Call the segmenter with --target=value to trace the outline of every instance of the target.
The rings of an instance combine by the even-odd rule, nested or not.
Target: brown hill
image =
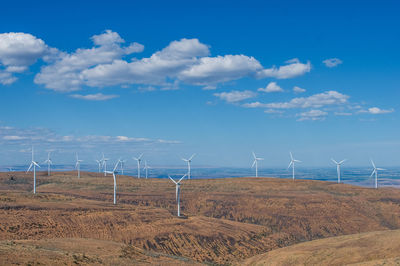
[[[271,266],[278,265],[347,265],[351,264],[374,265],[400,265],[400,230],[387,230],[389,231],[370,232],[366,233],[342,236],[323,239],[311,241],[271,251],[265,254],[258,255],[245,261],[240,263],[240,265],[252,265],[256,266],[267,265]]]
[[[44,173],[38,174],[38,194],[32,195],[32,174],[18,173],[0,173],[0,240],[45,240],[51,238],[87,238],[111,241],[131,245],[143,250],[188,258],[201,262],[212,262],[222,264],[236,262],[268,251],[306,241],[334,236],[400,228],[400,190],[387,188],[377,190],[327,182],[298,180],[294,182],[290,180],[267,178],[245,178],[202,180],[185,180],[182,184],[182,210],[188,219],[176,218],[175,187],[169,180],[153,179],[147,180],[121,176],[117,177],[118,189],[117,206],[112,205],[113,180],[111,176],[105,177],[101,174],[84,172],[81,179],[77,179],[76,174],[69,172],[59,172],[48,178]]]

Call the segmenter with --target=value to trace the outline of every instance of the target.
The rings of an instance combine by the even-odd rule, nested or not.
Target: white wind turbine
[[[117,170],[118,165],[120,162],[120,160],[118,160],[113,170],[114,171],[107,171],[105,172],[113,175],[114,187],[113,203],[115,206],[116,202],[116,190],[117,186],[116,181],[116,174],[118,173]]]
[[[252,165],[252,169],[255,165],[256,177],[258,177],[258,161],[263,160],[264,160],[264,158],[260,158],[256,157],[255,153],[253,152],[252,151],[253,158],[254,156],[254,161]]]
[[[387,170],[382,168],[377,168],[374,163],[372,159],[371,158],[371,162],[373,166],[373,170],[371,176],[372,177],[375,173],[375,189],[379,188],[378,187],[378,171]]]
[[[102,159],[101,159],[104,169],[104,176],[108,175],[107,174],[107,162],[109,159],[104,157],[104,152],[102,155]]]
[[[193,155],[189,158],[188,159],[182,158],[183,161],[187,162],[188,170],[188,174],[187,172],[188,178],[189,179],[191,179],[191,164],[192,160],[195,156],[197,154],[191,154]]]
[[[33,193],[36,194],[36,166],[40,168],[40,167],[37,162],[34,161],[34,149],[32,146],[32,158],[31,163],[27,171],[28,172],[30,171],[33,166],[34,182],[33,189]]]
[[[44,164],[47,164],[48,176],[50,176],[52,162],[50,158],[50,153],[52,152],[48,152],[48,156],[47,160],[44,161]]]
[[[148,169],[152,168],[147,165],[147,161],[145,159],[145,165],[143,169],[145,170],[145,174],[146,180],[148,177]]]
[[[331,159],[333,163],[335,163],[337,167],[337,171],[338,181],[336,182],[340,183],[341,181],[341,169],[340,169],[342,164],[347,160],[345,159],[339,162],[335,161],[337,160]]]
[[[177,216],[180,217],[180,193],[181,189],[180,186],[180,182],[188,175],[186,174],[184,175],[183,175],[179,181],[176,181],[173,179],[168,175],[169,179],[176,184],[176,193],[177,209]]]
[[[84,160],[79,160],[78,155],[76,152],[76,161],[75,168],[77,169],[78,177],[79,179],[80,177],[80,163]]]
[[[101,159],[99,160],[94,160],[97,162],[98,166],[98,172],[100,173],[101,172],[102,160]]]
[[[301,162],[301,161],[294,159],[292,154],[290,151],[290,155],[291,159],[290,163],[288,167],[289,169],[292,165],[292,179],[295,180],[295,162]]]
[[[139,157],[133,157],[133,159],[137,161],[137,168],[138,174],[138,178],[140,178],[140,163],[142,159],[141,159],[143,155],[142,153]]]
[[[120,167],[122,176],[123,174],[124,176],[124,165],[126,161],[127,160],[123,160],[119,159]]]

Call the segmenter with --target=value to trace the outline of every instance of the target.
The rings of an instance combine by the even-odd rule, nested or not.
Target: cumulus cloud
[[[70,97],[78,99],[93,101],[103,101],[113,99],[119,97],[118,95],[105,95],[101,93],[96,93],[98,94],[87,94],[89,95],[74,94],[70,95]]]
[[[273,109],[279,109],[302,108],[319,108],[324,106],[333,105],[339,105],[344,104],[348,102],[349,96],[335,91],[328,91],[321,93],[317,94],[307,97],[302,97],[294,98],[288,102],[264,103],[257,102],[249,103],[242,105],[245,107],[252,108],[263,107]]]
[[[306,90],[297,86],[294,86],[293,88],[293,92],[297,93],[301,93],[306,92]]]
[[[302,112],[302,113],[295,115],[299,117],[297,120],[298,121],[312,120],[313,121],[320,120],[324,120],[328,114],[329,113],[319,110],[318,110],[313,109],[306,112]]]
[[[38,84],[44,85],[45,88],[63,92],[69,92],[78,90],[85,84],[82,76],[84,71],[100,64],[112,63],[115,60],[121,59],[124,56],[137,52],[141,52],[143,49],[143,45],[137,43],[133,43],[125,47],[120,45],[125,41],[116,33],[108,30],[99,35],[96,35],[91,38],[95,45],[93,48],[87,49],[78,49],[72,53],[61,53],[56,57],[52,63],[46,66],[42,67],[41,71],[35,77],[34,81]]]
[[[284,62],[288,64],[287,65],[281,66],[278,68],[275,66],[271,67],[273,68],[259,70],[256,77],[261,78],[265,78],[270,77],[280,79],[285,79],[292,78],[303,75],[311,71],[311,63],[309,62],[305,63],[305,64],[300,62],[299,59],[295,58]]]
[[[226,56],[208,57],[200,58],[196,64],[187,69],[182,71],[177,77],[187,83],[198,85],[214,84],[237,79],[247,76],[262,68],[261,64],[253,57],[249,57],[244,55],[224,55]]]
[[[388,109],[388,110],[377,108],[379,107],[372,107],[365,110],[360,110],[359,113],[367,113],[376,115],[377,114],[385,114],[394,112],[394,109]]]
[[[134,84],[171,89],[177,89],[176,83],[201,86],[205,89],[215,89],[219,83],[228,82],[246,77],[257,78],[270,78],[285,79],[300,76],[310,71],[311,67],[310,62],[302,63],[296,58],[288,61],[283,66],[264,69],[260,62],[253,57],[241,54],[234,54],[211,56],[209,46],[202,43],[196,38],[175,40],[162,49],[154,53],[149,57],[139,58],[133,57],[133,53],[141,53],[145,46],[135,42],[126,44],[124,39],[116,32],[108,30],[102,33],[91,37],[94,46],[87,48],[80,48],[70,52],[63,52],[46,45],[44,41],[30,34],[22,33],[8,33],[0,34],[0,84],[10,84],[16,81],[15,74],[24,72],[40,58],[45,62],[40,71],[35,75],[34,82],[48,89],[60,92],[71,92],[80,90],[86,86],[93,87],[118,86],[124,87]]]
[[[166,85],[166,79],[169,78],[175,79],[179,73],[196,62],[198,57],[205,56],[209,54],[208,46],[201,43],[196,39],[182,39],[179,41],[173,41],[165,48],[153,54],[151,57],[138,60],[134,59],[131,63],[123,60],[115,60],[108,64],[100,64],[92,68],[82,71],[82,78],[86,85],[99,87],[126,84]]]
[[[271,82],[264,88],[259,88],[258,91],[269,93],[274,92],[282,92],[284,91],[279,85],[278,86],[276,82]]]
[[[332,68],[338,66],[338,65],[343,63],[342,60],[341,60],[337,58],[329,58],[331,59],[327,59],[322,62],[324,63],[326,67]]]
[[[255,97],[257,94],[254,92],[246,90],[247,91],[235,91],[218,93],[214,93],[214,97],[215,96],[229,103],[234,103],[247,99]]]
[[[21,73],[27,70],[29,66],[35,63],[38,59],[43,57],[51,51],[44,41],[30,34],[18,32],[11,32],[9,33],[4,33],[0,34],[0,83],[4,85],[10,84],[16,81],[17,78],[12,73]]]

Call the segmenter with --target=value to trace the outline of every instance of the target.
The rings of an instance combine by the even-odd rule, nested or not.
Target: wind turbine
[[[145,159],[145,165],[143,169],[145,170],[145,174],[146,180],[148,177],[148,169],[150,168],[152,168],[147,165],[147,161]]]
[[[180,186],[180,182],[188,175],[186,174],[184,175],[183,175],[181,179],[178,181],[176,181],[173,179],[168,175],[169,179],[176,184],[176,193],[177,209],[177,216],[180,217],[180,189],[181,191]]]
[[[104,153],[102,154],[102,158],[101,160],[103,164],[104,170],[104,176],[108,175],[107,174],[107,162],[109,159],[104,157]]]
[[[101,171],[102,159],[98,160],[94,160],[97,162],[98,166],[98,170],[99,174]]]
[[[27,171],[28,172],[30,171],[33,166],[34,181],[33,192],[35,195],[36,193],[36,166],[40,168],[40,167],[37,162],[34,161],[34,149],[32,146],[32,158],[31,163]]]
[[[119,159],[120,167],[122,176],[123,174],[124,176],[124,164],[126,161],[127,160],[123,160]]]
[[[48,172],[48,176],[50,176],[52,162],[50,158],[50,153],[52,152],[48,152],[48,156],[47,160],[44,161],[44,164],[47,164]]]
[[[374,168],[370,177],[372,177],[375,173],[375,189],[379,188],[378,187],[378,169],[379,171],[386,170],[386,169],[381,168],[377,168],[374,163],[372,159],[371,160],[371,164],[372,162],[373,168]]]
[[[341,181],[341,172],[340,168],[342,164],[347,160],[345,159],[339,162],[335,161],[337,160],[331,159],[333,163],[335,163],[337,167],[337,171],[338,181],[336,182],[340,183]]]
[[[182,158],[183,161],[187,162],[188,168],[188,173],[187,173],[189,181],[191,178],[191,164],[192,160],[196,154],[192,154],[193,155],[189,158],[187,159]]]
[[[258,161],[263,160],[265,159],[256,157],[255,153],[253,152],[252,151],[253,158],[254,156],[254,161],[252,165],[252,169],[255,165],[256,177],[258,177]]]
[[[76,163],[75,168],[77,169],[78,173],[78,178],[80,178],[80,163],[83,161],[78,159],[78,155],[76,152]]]
[[[140,177],[140,165],[141,159],[143,155],[142,153],[139,157],[133,157],[133,159],[137,161],[138,176],[139,179]]]
[[[120,163],[120,160],[118,160],[113,170],[114,171],[107,171],[105,172],[113,175],[114,185],[114,190],[113,203],[115,206],[116,202],[116,186],[117,188],[116,179],[116,175],[118,172],[116,171],[119,163]]]
[[[292,154],[290,151],[290,155],[291,159],[290,163],[288,167],[288,170],[292,165],[292,176],[294,182],[295,179],[295,162],[301,162],[301,161],[294,159]]]

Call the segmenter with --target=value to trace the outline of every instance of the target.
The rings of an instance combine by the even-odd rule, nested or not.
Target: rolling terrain
[[[273,250],[277,252],[283,248],[304,242],[327,238],[369,232],[400,229],[400,190],[391,188],[373,189],[319,181],[264,178],[248,178],[183,180],[182,185],[182,208],[183,218],[176,218],[175,185],[167,179],[140,179],[124,176],[117,176],[117,205],[112,205],[113,189],[112,177],[96,173],[82,172],[79,180],[74,172],[55,172],[50,178],[43,172],[38,173],[37,195],[32,194],[32,173],[13,172],[0,174],[0,262],[28,262],[30,249],[34,249],[35,258],[43,263],[51,264],[43,254],[52,253],[56,261],[70,264],[77,260],[81,264],[126,264],[130,262],[161,264],[187,264],[198,263],[231,264],[238,263]],[[97,245],[100,249],[74,249],[65,243],[86,243],[93,247]],[[24,256],[16,257],[11,255],[18,250],[23,254],[27,253],[26,260],[22,260]],[[108,255],[101,252],[101,248],[109,248]],[[48,250],[47,246],[53,246],[55,250]]]
[[[311,241],[271,251],[265,254],[258,255],[239,264],[243,265],[251,265],[255,266],[268,265],[351,265],[359,264],[366,265],[400,265],[400,230],[389,230],[334,237]]]

